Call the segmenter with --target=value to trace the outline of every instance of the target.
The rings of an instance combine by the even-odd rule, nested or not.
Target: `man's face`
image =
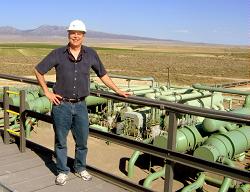
[[[84,32],[78,31],[69,31],[68,33],[68,37],[70,45],[77,47],[82,45],[84,37]]]

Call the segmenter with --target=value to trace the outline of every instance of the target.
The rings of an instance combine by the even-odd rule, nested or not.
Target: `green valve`
[[[210,161],[217,161],[220,156],[223,156],[230,159],[234,157],[236,155],[241,153],[250,148],[250,126],[245,126],[226,133],[216,134],[213,135],[207,139],[204,145],[198,148],[194,151],[194,156]]]

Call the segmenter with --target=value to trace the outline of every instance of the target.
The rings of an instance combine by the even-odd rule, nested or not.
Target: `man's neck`
[[[77,52],[79,52],[81,50],[81,46],[70,46],[69,49],[70,47],[70,51]]]
[[[74,46],[70,45],[69,48],[70,53],[72,54],[75,59],[76,61],[80,53],[81,49],[81,45],[79,46]]]

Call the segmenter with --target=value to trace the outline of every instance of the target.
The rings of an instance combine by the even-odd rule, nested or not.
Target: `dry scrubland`
[[[246,79],[250,79],[250,48],[210,46],[178,45],[152,46],[151,44],[137,45],[129,47],[125,47],[121,45],[113,45],[119,48],[95,48],[100,56],[109,73],[143,77],[151,76],[161,83],[167,82],[168,76],[168,68],[170,72],[170,79],[172,84],[183,85],[190,85],[194,83],[211,84],[218,84],[228,82],[241,81]],[[34,44],[0,44],[0,73],[18,75],[22,76],[27,75],[33,75],[33,67],[54,48],[59,47],[56,45]]]
[[[246,79],[250,79],[250,59],[249,48],[243,48],[200,46],[174,45],[162,46],[142,45],[125,46],[123,45],[109,45],[108,48],[96,48],[103,62],[110,73],[142,77],[151,76],[163,83],[167,81],[168,67],[170,71],[170,79],[173,84],[184,85],[190,85],[194,83],[215,84],[237,81]],[[33,75],[33,67],[54,48],[59,46],[36,44],[0,44],[0,73],[10,74],[22,76],[29,75]],[[90,137],[89,144],[88,164],[95,167],[101,167],[103,171],[108,171],[112,170],[112,173],[121,177],[127,178],[125,168],[127,160],[132,155],[132,150],[117,145],[113,143],[107,145],[101,140]],[[32,141],[53,149],[53,132],[51,126],[43,122],[39,122],[39,127],[32,132]],[[134,182],[141,183],[145,179],[149,172],[145,167],[141,169],[140,166],[136,166],[135,171]],[[164,183],[164,179],[158,179],[152,183],[152,189],[159,191],[163,191]],[[68,141],[69,154],[72,158],[74,155],[74,143],[71,135]],[[174,186],[174,190],[178,190],[184,185],[179,181],[175,179]],[[211,191],[215,191],[219,189],[206,185],[204,190]],[[152,170],[160,170],[161,166],[155,165]],[[110,160],[110,154],[112,154],[112,160]],[[109,47],[116,47],[115,49]]]

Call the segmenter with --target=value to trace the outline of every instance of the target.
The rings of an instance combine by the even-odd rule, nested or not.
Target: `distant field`
[[[161,47],[150,47],[150,45],[127,47],[120,46],[107,48],[103,47],[93,47],[96,49],[109,73],[134,76],[146,77],[151,76],[162,83],[166,82],[168,78],[168,69],[170,72],[170,79],[172,84],[183,85],[190,85],[194,83],[213,84],[218,84],[228,82],[240,81],[246,79],[250,79],[250,48],[207,46],[179,46],[172,45]],[[53,49],[61,46],[59,45],[33,43],[23,43],[13,44],[0,44],[0,65],[1,73],[24,76],[25,75],[33,75],[33,67]],[[53,70],[50,74],[54,74]]]

